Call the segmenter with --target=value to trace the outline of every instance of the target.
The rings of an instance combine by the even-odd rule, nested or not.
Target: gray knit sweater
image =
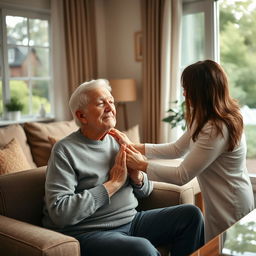
[[[119,145],[112,136],[106,135],[104,140],[95,141],[87,138],[78,130],[55,144],[52,150],[51,156],[49,160],[46,174],[45,193],[45,201],[43,221],[44,226],[69,235],[74,235],[92,230],[109,229],[129,223],[137,213],[135,209],[138,204],[136,197],[144,197],[149,195],[152,190],[152,182],[148,181],[147,177],[144,173],[144,182],[141,188],[134,187],[129,177],[122,188],[110,198],[103,184],[108,180],[108,174],[114,163],[116,155],[119,150]]]

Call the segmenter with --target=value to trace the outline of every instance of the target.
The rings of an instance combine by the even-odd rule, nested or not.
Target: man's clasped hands
[[[112,128],[108,133],[115,138],[120,145],[120,150],[117,155],[115,160],[115,164],[110,172],[110,178],[124,184],[126,180],[128,175],[135,185],[139,186],[143,186],[143,175],[141,171],[145,171],[145,158],[134,146],[134,145],[125,134],[116,129]]]

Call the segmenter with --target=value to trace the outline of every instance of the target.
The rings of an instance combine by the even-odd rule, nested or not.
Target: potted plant
[[[15,97],[11,97],[10,101],[4,105],[6,106],[5,107],[8,112],[7,114],[8,120],[19,120],[21,116],[21,111],[23,110],[24,106],[19,100],[19,99]]]
[[[181,104],[177,105],[178,103],[178,101],[176,101],[172,102],[178,106],[175,108],[171,108],[166,112],[170,113],[169,116],[168,116],[161,120],[168,123],[171,125],[171,128],[174,128],[180,125],[181,125],[182,130],[185,130],[186,126],[185,119],[184,121],[185,109],[185,102],[184,100]]]

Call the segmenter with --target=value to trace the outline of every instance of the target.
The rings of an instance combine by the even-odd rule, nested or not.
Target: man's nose
[[[106,107],[106,111],[111,111],[115,110],[115,105],[113,103],[107,102]]]

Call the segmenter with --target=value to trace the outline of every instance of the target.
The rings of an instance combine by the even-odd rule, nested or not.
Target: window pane
[[[49,97],[49,81],[47,80],[42,80],[38,81],[32,81],[32,104],[33,114],[38,115],[41,104],[43,104],[45,109],[47,113],[50,113],[51,109]]]
[[[7,33],[6,38],[7,54],[8,72],[5,74],[1,74],[4,70],[0,63],[0,76],[4,76],[7,82],[6,87],[7,85],[6,91],[10,93],[10,97],[16,97],[20,99],[24,105],[23,115],[33,115],[38,116],[39,107],[43,104],[50,114],[49,91],[50,79],[50,63],[49,20],[48,22],[49,15],[42,15],[43,19],[37,18],[34,19],[24,16],[17,11],[15,15],[6,15],[5,18],[6,31]],[[5,100],[0,97],[0,103]],[[0,51],[2,46],[0,44]],[[0,62],[2,59],[0,55]]]
[[[204,58],[205,47],[204,18],[204,13],[200,12],[193,14],[184,15],[182,21],[182,58],[181,62],[182,66],[183,67],[195,62]]]
[[[7,40],[8,44],[12,44],[27,45],[28,43],[28,39],[27,22],[27,18],[23,17],[15,16],[6,16],[7,34]]]
[[[256,29],[256,8],[255,1],[251,0],[244,0],[243,2],[235,0],[233,1],[221,0],[219,1],[220,17],[220,55],[221,63],[229,76],[231,93],[234,98],[238,99],[241,106],[241,111],[244,118],[246,139],[247,139],[247,166],[249,171],[256,173],[256,90],[256,78],[255,74],[256,66],[256,43],[255,39]]]
[[[18,46],[12,46],[8,48],[8,57],[9,69],[10,77],[26,77],[28,76],[29,62],[30,55],[28,53],[28,47]]]
[[[41,46],[49,46],[48,29],[48,21],[41,20],[37,19],[30,19],[29,22],[29,34],[30,38],[29,45],[34,46],[34,45]]]
[[[24,109],[22,110],[22,114],[29,114],[29,83],[28,81],[16,80],[10,80],[10,87],[11,97],[15,97],[19,99],[24,105]]]
[[[47,48],[43,48],[35,47],[31,49],[31,76],[44,77],[48,77],[49,75],[49,49]]]

